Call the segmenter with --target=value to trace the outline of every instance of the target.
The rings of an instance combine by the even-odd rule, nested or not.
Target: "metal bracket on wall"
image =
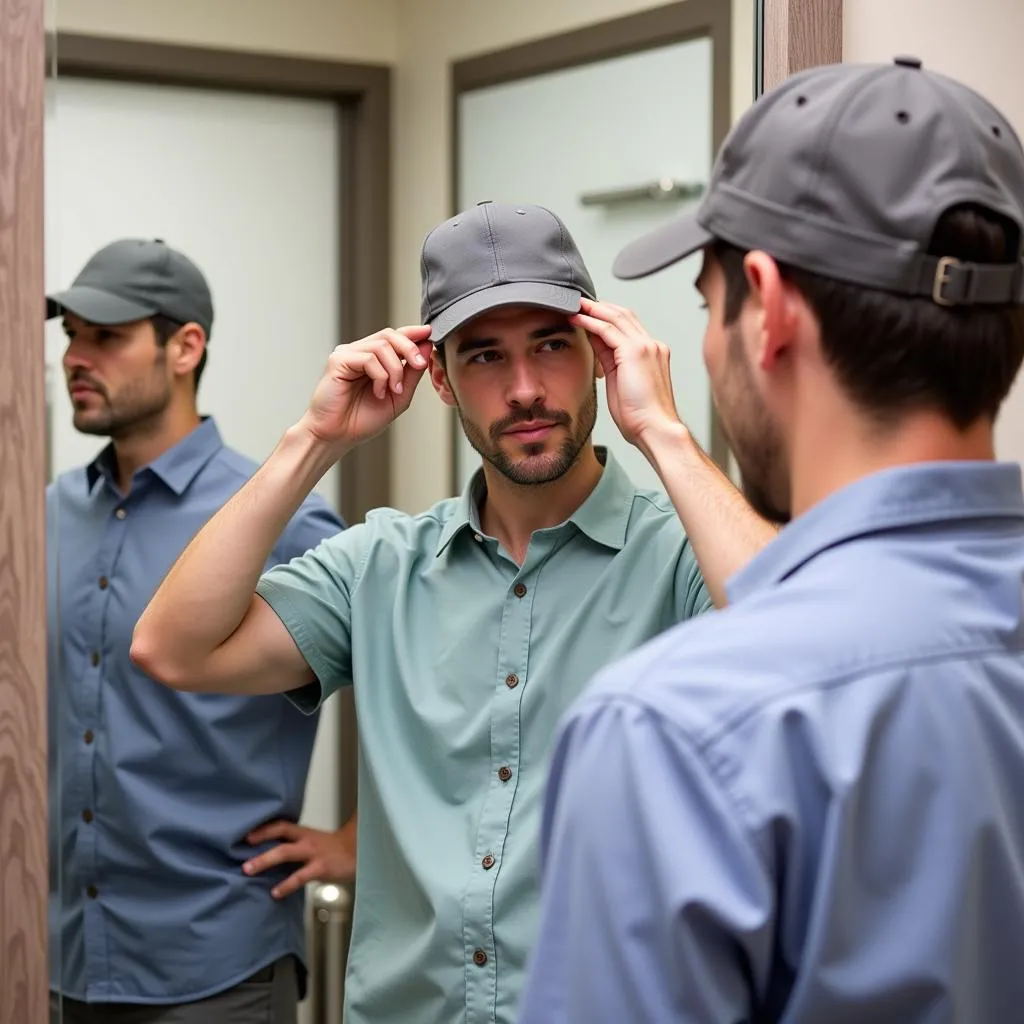
[[[705,192],[704,184],[681,182],[673,178],[665,177],[649,183],[581,194],[579,198],[582,206],[610,206],[641,201],[681,201],[697,199]]]

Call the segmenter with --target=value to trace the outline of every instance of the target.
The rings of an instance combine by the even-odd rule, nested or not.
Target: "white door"
[[[683,185],[706,186],[712,161],[711,39],[703,38],[461,94],[459,101],[459,208],[484,200],[539,204],[549,207],[565,221],[589,266],[599,297],[634,309],[652,334],[671,345],[673,380],[678,410],[705,449],[710,443],[711,400],[700,350],[704,315],[692,283],[699,269],[699,256],[657,276],[634,282],[617,281],[610,272],[614,257],[624,244],[686,208],[687,199],[592,202],[594,193],[618,192],[667,180]],[[659,481],[641,453],[623,440],[607,411],[601,387],[601,405],[594,440],[611,448],[637,485],[661,488]],[[479,457],[462,437],[457,467],[463,485],[479,464]]]
[[[210,282],[216,309],[207,366],[199,389],[200,411],[215,416],[226,443],[260,462],[269,454],[284,429],[300,416],[338,338],[338,194],[339,142],[335,109],[331,103],[187,88],[104,82],[63,77],[48,83],[46,119],[46,290],[65,289],[94,250],[119,237],[162,238],[194,259]],[[50,381],[53,473],[89,462],[104,441],[76,433],[59,365],[65,342],[58,320],[47,326],[47,368]],[[321,720],[303,815],[309,825],[337,828],[337,715],[326,714]],[[332,471],[318,489],[337,508],[337,479]]]

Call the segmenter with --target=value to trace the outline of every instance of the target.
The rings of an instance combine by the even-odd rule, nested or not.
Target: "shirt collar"
[[[879,471],[832,494],[786,526],[775,539],[725,585],[730,604],[784,580],[823,551],[864,536],[920,525],[996,517],[1024,518],[1024,503],[1020,467],[1014,463],[946,461],[920,464]]]
[[[151,472],[179,497],[186,490],[200,470],[223,448],[223,442],[213,417],[204,417],[198,427],[139,472]],[[113,443],[106,446],[86,468],[88,486],[91,491],[100,475],[112,483],[116,478],[116,462]]]
[[[604,465],[604,470],[595,488],[583,503],[569,519],[582,532],[598,543],[618,550],[624,546],[635,491],[635,487],[612,453],[603,447],[596,447],[598,458]],[[466,530],[471,530],[478,534],[482,532],[479,517],[479,506],[487,491],[483,470],[478,469],[459,498],[455,509],[445,525],[438,542],[437,555],[441,555],[456,535]]]

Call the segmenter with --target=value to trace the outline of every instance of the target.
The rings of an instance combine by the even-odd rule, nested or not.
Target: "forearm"
[[[291,428],[261,468],[202,528],[175,563],[136,625],[133,643],[133,656],[151,665],[169,666],[171,676],[188,675],[191,666],[200,666],[239,628],[251,605],[254,590],[270,553],[287,524],[318,481],[343,452],[317,443],[301,425]]]
[[[682,522],[715,605],[722,608],[726,603],[725,582],[776,536],[778,528],[758,515],[729,479],[704,452],[683,424],[675,424],[647,437],[640,447],[658,474]]]

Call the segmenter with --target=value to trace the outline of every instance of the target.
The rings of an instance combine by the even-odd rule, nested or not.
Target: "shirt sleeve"
[[[687,539],[678,563],[676,573],[676,608],[679,621],[684,621],[702,614],[713,609],[714,605],[691,545]]]
[[[351,683],[352,671],[351,643],[352,597],[371,550],[367,524],[361,524],[332,535],[310,550],[266,571],[257,584],[256,592],[280,618],[316,677],[316,682],[285,695],[303,712],[312,713],[340,687]]]
[[[587,1024],[742,1021],[752,1019],[752,979],[763,969],[772,934],[773,890],[764,861],[726,796],[687,743],[641,704],[623,698],[590,704],[564,725],[557,743],[547,792],[542,829],[543,876],[540,938],[533,952],[520,1017],[521,1024]]]

